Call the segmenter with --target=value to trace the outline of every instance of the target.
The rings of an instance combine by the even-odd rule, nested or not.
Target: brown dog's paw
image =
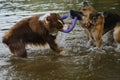
[[[63,52],[63,47],[59,47],[58,50],[59,54],[62,50]]]

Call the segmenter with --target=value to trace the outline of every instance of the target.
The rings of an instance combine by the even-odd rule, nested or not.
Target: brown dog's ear
[[[83,2],[83,6],[89,6],[88,2]]]
[[[46,26],[47,24],[48,26],[51,21],[51,17],[49,16],[48,15],[45,19]]]
[[[49,16],[47,16],[46,19],[47,21],[51,21],[51,17]]]

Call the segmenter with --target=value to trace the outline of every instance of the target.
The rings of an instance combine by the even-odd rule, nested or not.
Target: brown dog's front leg
[[[49,44],[50,48],[56,52],[61,52],[62,50],[63,49],[59,47],[55,41],[56,37],[54,36],[49,36],[47,40],[48,44]]]

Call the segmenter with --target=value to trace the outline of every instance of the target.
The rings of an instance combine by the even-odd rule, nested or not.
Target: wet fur
[[[62,30],[63,26],[56,20],[61,20],[61,22],[63,22],[61,18],[58,14],[54,13],[51,13],[49,17],[48,15],[45,19],[47,20],[39,20],[39,17],[42,15],[36,15],[29,18],[24,19],[18,22],[6,33],[5,34],[3,37],[3,43],[5,43],[9,48],[9,49],[11,52],[13,54],[20,57],[27,57],[27,52],[25,48],[25,47],[27,44],[31,44],[36,45],[43,46],[48,43],[51,49],[57,52],[61,52],[59,51],[63,50],[59,47],[58,46],[56,42],[55,43],[56,37],[58,35],[53,35],[51,34],[60,30]]]
[[[92,37],[96,37],[97,47],[100,47],[102,42],[101,43],[101,39],[102,35],[103,35],[108,32],[110,32],[109,36],[108,36],[111,41],[115,40],[117,43],[120,43],[119,39],[120,41],[120,37],[119,34],[120,32],[120,27],[119,29],[120,25],[120,16],[117,14],[113,12],[107,11],[101,12],[101,16],[102,15],[104,16],[100,18],[96,18],[98,19],[94,22],[96,23],[97,22],[101,23],[98,25],[94,26],[95,27],[93,31],[92,29],[93,29],[93,25],[90,25],[90,21],[91,21],[93,20],[89,18],[91,17],[95,17],[97,16],[93,14],[99,14],[99,12],[98,12],[91,6],[86,2],[83,2],[83,6],[81,7],[79,11],[77,11],[71,10],[70,12],[73,19],[76,15],[77,16],[81,23],[81,25],[85,30],[85,31],[88,36],[89,41],[91,42],[92,40],[92,43],[95,39]],[[100,22],[98,21],[102,20],[104,21]],[[98,27],[99,26],[99,29]],[[102,34],[99,34],[100,33]]]

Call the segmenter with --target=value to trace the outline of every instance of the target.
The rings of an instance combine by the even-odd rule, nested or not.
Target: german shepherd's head
[[[93,7],[88,4],[88,2],[83,2],[83,4],[79,11],[71,10],[70,11],[71,17],[74,18],[75,16],[79,19],[77,20],[84,20],[86,17],[88,19],[90,15],[91,14],[96,12],[96,11]]]

